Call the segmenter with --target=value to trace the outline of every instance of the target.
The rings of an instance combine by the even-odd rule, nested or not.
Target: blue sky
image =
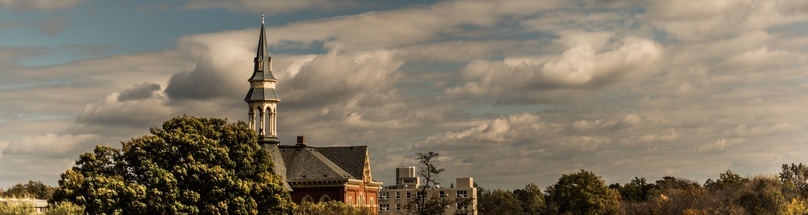
[[[808,3],[796,0],[658,1],[634,0],[526,0],[474,1],[238,0],[108,1],[93,0],[0,0],[0,173],[0,188],[34,179],[53,185],[81,154],[98,145],[120,146],[120,142],[147,134],[148,128],[181,114],[244,120],[248,114],[243,98],[247,91],[262,13],[267,15],[268,39],[280,96],[278,131],[283,144],[302,134],[314,146],[369,145],[375,179],[392,184],[394,167],[416,164],[413,158],[416,152],[435,151],[441,153],[445,184],[455,177],[474,177],[482,187],[512,189],[531,183],[549,187],[563,174],[586,168],[602,176],[609,183],[624,183],[636,176],[656,180],[668,175],[703,181],[729,169],[743,175],[776,174],[781,164],[804,162],[807,119],[804,115],[808,50]]]

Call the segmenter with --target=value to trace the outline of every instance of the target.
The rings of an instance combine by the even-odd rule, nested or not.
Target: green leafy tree
[[[82,154],[74,167],[61,175],[59,191],[55,195],[55,202],[67,201],[84,208],[86,213],[93,214],[245,214],[263,214],[292,213],[295,207],[283,187],[280,177],[273,174],[270,153],[257,144],[257,135],[243,122],[228,124],[226,120],[183,116],[171,119],[163,123],[162,128],[151,128],[151,135],[136,138],[124,143],[122,149],[98,145],[93,152]]]
[[[545,200],[547,201],[548,209],[551,213],[560,214],[617,214],[619,207],[619,194],[606,186],[604,181],[600,177],[589,171],[581,170],[580,172],[568,174],[564,174],[555,185],[547,187]]]
[[[521,203],[517,197],[513,195],[510,191],[498,189],[491,191],[487,191],[478,201],[479,213],[484,215],[489,214],[510,214],[514,215],[523,214]]]
[[[304,202],[297,210],[294,214],[305,215],[313,214],[324,215],[370,215],[375,214],[371,207],[355,207],[343,202],[331,201],[327,201],[325,202],[314,203],[310,202]]]
[[[47,215],[81,215],[85,209],[81,207],[70,202],[61,202],[54,204],[49,205],[48,209],[46,210],[44,214]]]
[[[30,181],[26,184],[21,183],[13,186],[4,192],[3,196],[10,197],[28,197],[48,200],[52,199],[55,188],[50,186],[46,185],[40,181]]]
[[[808,198],[808,166],[801,163],[799,164],[789,164],[782,164],[782,171],[779,175],[780,179],[783,184],[783,192],[785,196],[789,199],[799,197]]]
[[[524,189],[517,189],[513,191],[513,195],[519,200],[522,210],[526,214],[540,214],[544,213],[545,206],[544,197],[541,191],[540,187],[533,183],[531,183],[526,185]]]
[[[616,189],[619,191],[622,200],[632,202],[641,202],[646,201],[651,198],[659,194],[659,189],[656,184],[651,184],[647,183],[645,178],[640,178],[636,177],[621,187],[619,184],[610,185],[610,188]]]
[[[738,189],[750,180],[739,175],[734,173],[730,170],[728,170],[724,173],[721,173],[716,181],[712,181],[712,179],[708,179],[704,184],[705,188],[711,190],[734,189]]]
[[[757,176],[746,182],[740,192],[740,196],[735,200],[737,204],[744,208],[747,213],[752,214],[776,214],[784,208],[787,201],[782,193],[782,183],[775,177]]]
[[[660,190],[660,195],[654,198],[656,205],[655,212],[662,214],[684,214],[688,209],[695,208],[700,199],[706,194],[706,190],[696,182],[688,179],[677,178],[670,176],[664,176],[661,180],[657,180],[655,183]]]

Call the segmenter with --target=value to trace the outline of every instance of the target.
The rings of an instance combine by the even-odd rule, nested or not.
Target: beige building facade
[[[477,188],[473,186],[474,182],[472,177],[456,178],[454,185],[449,187],[445,187],[437,186],[426,189],[425,193],[422,193],[422,188],[420,184],[420,179],[415,171],[415,167],[400,167],[396,169],[396,185],[385,187],[379,192],[379,215],[392,214],[413,214],[413,209],[408,209],[408,204],[413,204],[418,194],[427,198],[445,198],[449,204],[446,208],[445,214],[449,215],[456,214],[470,214],[477,215]]]

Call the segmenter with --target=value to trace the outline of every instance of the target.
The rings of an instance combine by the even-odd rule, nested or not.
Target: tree
[[[52,199],[55,188],[50,186],[46,185],[40,181],[29,181],[26,185],[21,183],[13,186],[4,192],[3,196],[10,197],[29,197],[48,200]]]
[[[514,215],[523,214],[521,203],[517,197],[513,195],[510,191],[498,189],[491,191],[487,191],[478,201],[479,214],[510,214]]]
[[[445,212],[446,206],[450,204],[445,198],[437,198],[434,196],[427,196],[427,189],[434,189],[435,186],[439,184],[440,179],[438,175],[446,170],[443,168],[438,168],[435,164],[440,153],[430,152],[426,153],[416,153],[416,159],[421,165],[419,174],[424,180],[424,184],[416,194],[416,197],[406,206],[410,209],[414,208],[418,215],[423,215],[442,214]]]
[[[555,185],[547,187],[545,199],[547,203],[548,209],[551,213],[562,214],[617,214],[619,207],[619,194],[615,191],[606,187],[605,182],[598,176],[591,172],[582,169],[579,173],[564,174]]]
[[[545,204],[543,195],[540,188],[535,183],[531,183],[526,185],[524,189],[517,189],[513,191],[513,195],[519,200],[522,210],[526,214],[540,214],[544,213]]]
[[[84,209],[84,208],[81,207],[70,202],[60,202],[56,204],[52,204],[47,207],[49,208],[45,211],[44,215],[79,215],[83,213]]]
[[[622,197],[622,200],[632,202],[640,202],[647,201],[651,197],[658,194],[659,192],[657,185],[647,183],[645,178],[636,177],[621,187],[619,184],[610,185],[610,188],[617,189]]]
[[[655,183],[660,190],[660,195],[654,198],[657,203],[657,207],[655,211],[662,214],[680,214],[684,213],[689,209],[694,208],[700,199],[706,194],[706,190],[696,182],[686,179],[677,178],[670,176],[664,176],[661,180],[657,180]]]
[[[67,201],[84,208],[87,214],[116,214],[124,212],[131,214],[195,214],[202,213],[251,214],[290,213],[295,209],[288,193],[283,189],[281,178],[273,174],[270,153],[257,144],[257,135],[243,122],[228,124],[226,120],[182,116],[165,121],[161,128],[150,129],[151,134],[125,142],[122,149],[98,145],[94,151],[82,154],[74,167],[61,175],[60,190],[54,195],[55,202]]]
[[[801,163],[797,165],[792,163],[791,165],[785,164],[782,165],[782,171],[779,176],[780,179],[783,184],[783,192],[788,199],[799,197],[808,198],[808,166]]]
[[[304,202],[298,209],[295,214],[306,215],[312,214],[325,215],[370,215],[374,214],[370,207],[355,207],[343,202],[331,201],[327,201],[325,202],[314,203],[310,202]]]
[[[725,173],[721,173],[716,181],[712,181],[712,179],[709,179],[705,182],[704,187],[712,191],[716,190],[729,189],[738,189],[750,180],[739,175],[734,173],[729,170],[728,169]]]
[[[776,212],[785,207],[787,201],[782,193],[782,183],[775,177],[758,176],[753,178],[747,182],[741,190],[739,198],[736,199],[737,204],[744,208],[747,213],[752,214],[777,214]]]

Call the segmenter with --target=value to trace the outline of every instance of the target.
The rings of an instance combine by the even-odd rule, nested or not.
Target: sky
[[[439,152],[442,184],[451,184],[456,177],[472,177],[483,188],[517,189],[531,183],[547,188],[562,176],[583,169],[594,172],[608,183],[626,183],[636,176],[653,181],[669,175],[703,182],[729,169],[743,176],[778,174],[783,163],[806,163],[808,116],[808,2],[801,0],[515,0],[486,1],[470,0],[265,0],[0,0],[0,189],[33,179],[56,186],[60,174],[72,166],[80,154],[92,150],[96,145],[121,146],[121,142],[148,135],[149,129],[177,115],[226,118],[233,122],[247,119],[248,106],[243,100],[249,85],[262,16],[266,15],[268,41],[279,96],[278,131],[281,144],[294,144],[296,136],[305,136],[309,146],[368,145],[374,180],[393,185],[395,167],[416,165],[416,152]]]

